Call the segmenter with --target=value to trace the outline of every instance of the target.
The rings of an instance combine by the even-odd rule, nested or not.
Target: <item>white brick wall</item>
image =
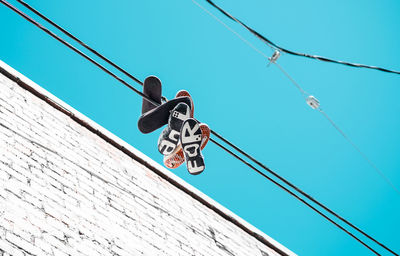
[[[294,254],[163,168],[56,98],[0,61],[2,72],[19,78],[37,92],[77,118],[72,118],[17,83],[0,73],[0,255],[152,255],[212,255],[219,256],[246,255],[257,256]],[[125,148],[121,150],[106,141],[107,137]],[[80,124],[77,119],[84,120],[86,127]],[[93,132],[103,133],[102,137]]]

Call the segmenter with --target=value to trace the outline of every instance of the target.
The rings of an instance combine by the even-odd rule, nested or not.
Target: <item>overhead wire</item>
[[[23,12],[6,1],[5,0],[1,0],[1,4],[2,3],[9,8],[21,16],[25,19],[33,24],[49,35],[51,36],[66,46],[86,59],[117,80],[141,96],[146,100],[152,104],[156,106],[161,105],[140,91],[119,77],[99,63],[94,60],[84,53],[67,42],[60,37],[55,34]]]
[[[211,129],[211,133],[218,138],[244,156],[251,160],[259,166],[286,184],[305,197],[331,214],[363,235],[380,246],[388,251],[394,255],[399,256],[398,254],[383,244],[349,221],[332,210],[322,203],[318,201],[308,194],[284,178],[250,155],[240,148],[217,133]]]
[[[4,0],[0,0],[0,2],[48,34],[62,43],[66,46],[91,62],[129,88],[156,106],[160,103],[155,102],[132,86],[98,63],[62,39],[21,11],[6,1]],[[211,138],[210,140],[215,144],[229,153],[256,171],[263,176],[267,178],[282,188],[286,191],[293,195],[308,206],[310,205],[302,199],[289,190],[270,178],[260,171],[251,165],[242,158]],[[377,252],[356,237],[350,232],[339,224],[330,219],[330,221],[358,241],[377,255],[379,255]],[[239,149],[238,153],[239,152],[249,158],[256,163],[271,173],[274,173],[274,172],[249,155],[243,151]],[[211,133],[235,149],[238,148],[213,130],[211,130]],[[356,228],[357,230],[365,235],[373,241],[384,248],[390,251],[395,255],[398,255],[365,233],[361,231]],[[307,195],[296,187],[292,184],[292,188],[294,188],[303,195]],[[282,180],[286,181],[285,183],[290,183],[284,179],[275,173],[274,175]],[[311,208],[318,213],[324,215],[318,210],[311,206]],[[343,221],[348,224],[354,228],[351,223],[341,219]],[[312,202],[316,203],[321,204],[313,198]],[[336,217],[342,218],[339,215],[334,214],[335,218]],[[326,207],[322,206],[325,210],[330,209]],[[137,82],[141,80],[132,79]],[[334,213],[334,212],[330,210],[327,212]],[[306,197],[309,199],[312,197],[308,196]]]
[[[365,68],[385,72],[392,73],[400,75],[400,71],[394,70],[389,69],[376,66],[372,66],[363,64],[353,63],[344,61],[336,60],[321,56],[297,52],[284,48],[276,44],[267,38],[250,27],[238,19],[233,16],[210,0],[204,0],[227,17],[232,20],[238,23],[250,32],[269,46],[281,51],[295,56],[299,56],[318,60],[326,62],[334,63],[354,67],[361,68]]]
[[[399,190],[396,186],[374,163],[351,139],[347,136],[327,114],[322,108],[318,108],[317,110],[323,115],[324,115],[327,120],[335,127],[335,129],[339,131],[339,132],[353,147],[368,163],[386,182],[388,184],[396,191],[396,193],[400,195],[400,191]]]
[[[210,139],[211,141],[234,157],[241,161],[246,165],[255,171],[262,176],[270,181],[276,185],[280,188],[287,192],[294,197],[313,210],[330,222],[349,235],[359,242],[367,248],[377,255],[381,255],[380,254],[368,245],[353,234],[342,226],[317,209],[309,203],[276,181],[271,178],[249,163],[238,156],[233,152],[224,146],[217,142],[211,138]]]
[[[330,222],[347,233],[355,239],[361,243],[377,255],[381,255],[373,249],[351,233],[335,222],[323,213],[299,197],[291,191],[281,185],[260,171],[249,163],[245,161],[243,161],[245,164],[281,188],[289,193],[308,206],[313,209]],[[6,125],[0,123],[0,127],[2,127],[8,130],[18,136],[33,144],[46,150],[58,156],[62,155],[55,150],[48,147],[32,139],[27,137],[12,129]],[[85,168],[77,164],[68,158],[64,158],[68,161],[76,165],[80,168],[87,172],[91,175],[99,179],[105,183],[110,185],[122,191],[130,193],[130,192],[123,188],[114,184]],[[234,153],[222,145],[210,138],[215,144],[236,158],[241,159]]]
[[[240,153],[248,158],[265,170],[269,172],[289,186],[291,187],[339,219],[356,230],[394,255],[398,255],[397,253],[375,239],[359,228],[351,223],[316,200],[273,171],[257,160],[253,157],[230,142],[226,140],[215,131],[211,131],[212,134],[220,139]],[[305,100],[310,95],[284,70],[282,66],[275,61],[273,61],[260,50],[247,40],[244,38],[237,32],[196,1],[197,0],[192,0],[195,4],[221,24],[236,35],[249,46],[261,55],[271,60],[271,62],[277,66],[282,72],[295,86],[299,90]],[[319,106],[318,110],[345,139],[355,148],[368,163],[368,164],[374,168],[381,177],[400,195],[399,191],[396,187],[384,174],[352,141],[325,112]],[[238,22],[247,27],[235,18],[217,6],[216,6],[221,12]],[[276,50],[272,42],[267,41],[267,45],[273,50]],[[211,1],[207,0],[205,1],[209,2]]]
[[[400,196],[400,190],[396,186],[373,162],[366,154],[362,152],[358,146],[351,140],[327,114],[319,105],[311,108],[318,110],[329,122],[344,138],[362,157],[373,169],[378,175],[382,177],[385,182]],[[264,53],[252,44],[247,40],[242,37],[242,36],[213,14],[201,5],[195,0],[192,0],[195,4],[220,23],[231,31],[236,35],[243,41],[261,55],[269,59],[271,63],[275,64],[280,70],[292,83],[300,92],[303,98],[307,101],[309,97],[313,97],[302,88],[283,68],[282,66],[275,61],[271,57],[267,57]],[[223,13],[244,26],[246,26],[225,11],[208,0],[206,0],[214,5]],[[272,50],[277,50],[274,45],[268,44]]]
[[[63,33],[67,35],[69,37],[74,40],[87,49],[100,58],[105,61],[124,74],[139,84],[143,85],[143,84],[140,80],[133,76],[128,72],[107,58],[105,57],[73,35],[50,19],[45,16],[28,4],[21,0],[15,0],[18,2],[23,5],[31,11],[50,24],[55,27]]]
[[[192,0],[193,4],[194,3],[204,11],[211,16],[216,20],[222,25],[237,36],[238,37],[249,46],[254,50],[266,58],[270,57],[269,56],[260,50],[247,40],[237,32],[234,30],[221,20],[208,10],[201,5],[196,1]]]
[[[306,100],[309,95],[310,97],[310,94],[305,91],[290,75],[286,72],[280,64],[275,61],[272,63],[277,66],[281,71],[294,85],[300,92],[304,99]]]

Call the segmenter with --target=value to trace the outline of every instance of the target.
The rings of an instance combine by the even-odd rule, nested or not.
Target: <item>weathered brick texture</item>
[[[118,255],[122,256],[141,255],[185,255],[218,256],[247,255],[252,256],[281,255],[276,248],[293,255],[290,251],[286,249],[261,232],[256,235],[251,235],[242,228],[188,193],[189,190],[247,227],[252,227],[207,197],[131,147],[122,145],[161,172],[165,173],[185,189],[164,178],[85,127],[72,118],[24,88],[4,75],[0,73],[0,255]],[[1,62],[0,66],[29,85],[39,90],[38,86]],[[59,103],[55,97],[41,89],[39,93]],[[78,116],[82,115],[64,103],[60,103],[72,113]],[[95,123],[86,118],[87,123],[98,129]],[[271,245],[262,242],[257,236],[269,241]]]

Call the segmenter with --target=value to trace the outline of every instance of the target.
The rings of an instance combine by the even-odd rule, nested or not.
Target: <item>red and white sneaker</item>
[[[183,150],[181,144],[179,144],[179,145],[172,154],[168,155],[169,156],[164,156],[164,164],[167,168],[174,169],[178,168],[181,165],[185,162],[185,158]],[[210,137],[210,130],[207,124],[201,122],[199,126],[201,130],[201,147],[200,145],[201,150],[204,149],[208,142]]]
[[[190,117],[193,118],[194,114],[194,104],[191,96],[188,91],[184,90],[179,90],[181,91],[178,91],[175,97],[175,98],[182,97],[189,97],[191,102],[191,105],[189,106],[191,110]]]

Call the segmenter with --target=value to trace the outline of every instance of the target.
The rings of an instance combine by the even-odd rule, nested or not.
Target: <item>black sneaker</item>
[[[183,103],[179,103],[171,112],[168,122],[168,126],[163,130],[159,138],[158,143],[158,149],[161,154],[165,155],[169,155],[173,153],[180,141],[180,133],[183,122],[190,117],[191,112],[190,108],[187,104]]]
[[[180,140],[187,165],[187,168],[190,174],[196,175],[201,173],[205,168],[204,160],[201,151],[201,147],[202,133],[199,125],[196,120],[192,118],[188,118],[183,122],[180,134]]]

